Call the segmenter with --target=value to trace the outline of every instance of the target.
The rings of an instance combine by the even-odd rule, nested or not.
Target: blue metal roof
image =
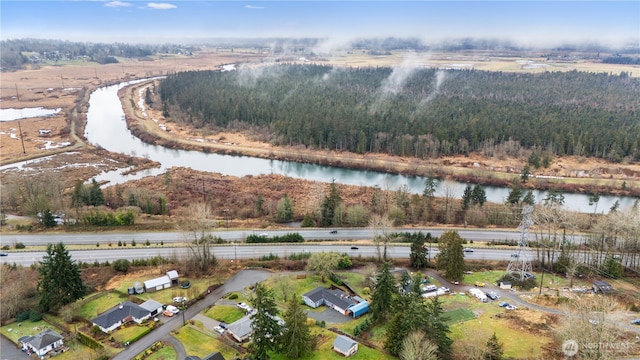
[[[357,304],[351,305],[346,309],[352,313],[354,318],[355,318],[368,312],[369,310],[369,305],[368,301],[364,301]]]

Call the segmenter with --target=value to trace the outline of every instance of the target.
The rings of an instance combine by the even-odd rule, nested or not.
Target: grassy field
[[[463,283],[467,285],[472,285],[477,281],[484,282],[487,286],[496,285],[498,280],[505,274],[505,270],[492,270],[490,271],[477,271],[471,274],[467,274],[464,276]],[[545,287],[555,288],[568,287],[570,283],[569,279],[557,276],[546,272],[543,279],[542,273],[534,272],[537,278],[537,282],[539,286],[541,279],[542,281],[542,286]],[[574,279],[574,286],[585,286],[590,287],[592,283],[579,279]]]
[[[463,308],[454,309],[446,312],[444,314],[448,319],[447,324],[451,326],[451,325],[469,320],[476,318],[473,312],[467,309]]]
[[[155,352],[150,356],[144,359],[148,360],[178,360],[177,358],[177,354],[173,348],[169,346],[164,346],[163,348],[158,351]]]
[[[244,312],[236,307],[229,305],[220,305],[218,306],[213,306],[207,310],[204,314],[208,317],[218,321],[223,321],[230,324],[240,319],[244,316]]]
[[[233,359],[238,355],[236,350],[229,346],[223,343],[215,337],[209,335],[193,326],[184,326],[174,336],[182,343],[185,348],[187,355],[195,355],[203,358],[209,354],[217,351],[221,352],[225,359]]]
[[[122,327],[116,330],[116,332],[112,335],[115,340],[124,343],[130,341],[137,336],[147,331],[148,331],[149,327],[144,325],[140,325],[134,324],[136,325]]]

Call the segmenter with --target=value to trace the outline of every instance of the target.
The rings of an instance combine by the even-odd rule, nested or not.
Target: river
[[[324,182],[330,182],[335,179],[336,183],[364,186],[378,186],[383,189],[398,189],[405,184],[412,193],[423,193],[425,178],[335,167],[240,156],[224,155],[166,148],[145,143],[133,135],[126,126],[124,111],[117,94],[118,90],[125,86],[144,81],[140,80],[99,88],[90,95],[85,135],[89,142],[110,151],[143,157],[159,162],[162,167],[129,175],[122,175],[120,171],[103,173],[95,179],[99,181],[107,181],[111,184],[121,183],[147,176],[162,174],[172,167],[187,167],[201,171],[213,172],[240,177],[248,175],[279,174],[291,177]],[[607,213],[616,200],[620,202],[621,209],[632,206],[635,200],[629,197],[601,196],[597,204],[589,205],[589,196],[582,194],[564,193],[565,200],[564,207],[573,211]],[[438,181],[436,196],[452,195],[458,198],[462,196],[466,184],[448,180]],[[503,203],[509,194],[509,188],[484,186],[488,202]],[[534,191],[536,202],[542,201],[547,195],[547,191]]]

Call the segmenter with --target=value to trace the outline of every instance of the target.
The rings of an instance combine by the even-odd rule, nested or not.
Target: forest
[[[618,75],[572,71],[535,74],[433,69],[414,66],[345,68],[310,64],[279,64],[255,68],[241,67],[235,72],[199,71],[178,73],[167,76],[155,90],[160,100],[155,105],[174,121],[202,128],[234,130],[251,127],[266,129],[272,135],[266,140],[278,145],[302,145],[317,149],[330,149],[360,153],[375,152],[422,158],[471,153],[505,143],[515,144],[513,152],[520,148],[535,149],[558,155],[593,156],[615,162],[640,160],[640,80],[624,72]]]

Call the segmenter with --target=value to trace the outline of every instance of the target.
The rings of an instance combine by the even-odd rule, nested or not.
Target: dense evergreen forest
[[[173,74],[162,81],[158,90],[165,113],[175,121],[190,123],[198,127],[226,128],[258,127],[271,130],[273,142],[279,144],[303,144],[309,147],[357,152],[382,152],[404,156],[431,157],[480,151],[485,147],[505,143],[548,151],[558,155],[576,155],[600,157],[617,162],[627,157],[640,161],[640,79],[630,77],[625,73],[614,75],[577,72],[552,72],[533,74],[414,68],[336,68],[329,66],[283,64],[228,72],[204,71]]]

